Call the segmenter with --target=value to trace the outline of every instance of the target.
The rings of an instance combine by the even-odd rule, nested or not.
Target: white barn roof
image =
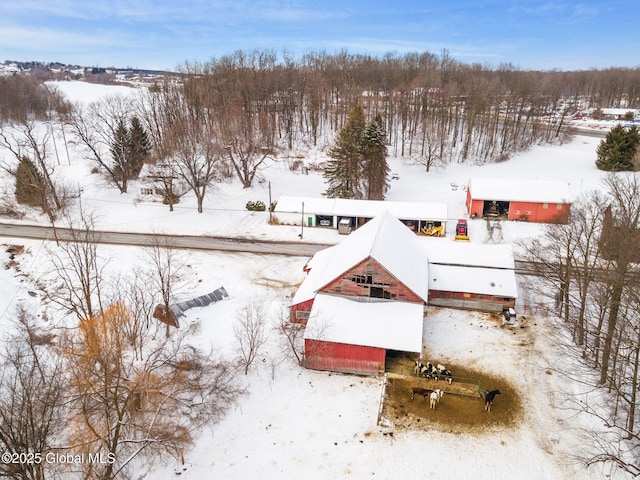
[[[399,219],[446,221],[448,213],[448,205],[444,203],[412,202],[404,202],[348,199],[280,196],[273,213],[302,213],[302,205],[304,201],[304,212],[311,214],[368,218],[373,218],[387,211]]]
[[[304,339],[389,349],[410,352],[421,352],[424,308],[422,304],[396,301],[366,301],[331,295],[317,294],[304,334]]]
[[[494,179],[474,178],[469,181],[468,188],[472,199],[479,200],[514,201],[540,203],[571,203],[572,196],[568,183],[557,181],[527,180],[507,179]]]
[[[502,297],[517,298],[517,286],[514,270],[504,269],[450,265],[429,264],[429,289],[432,290],[469,293],[483,295],[492,295]]]
[[[428,262],[418,238],[401,222],[386,212],[374,218],[342,240],[340,244],[335,245],[315,254],[307,265],[310,269],[309,274],[293,298],[293,304],[297,304],[312,298],[317,291],[370,256],[407,287],[426,302],[428,298]]]
[[[451,240],[428,237],[418,237],[425,250],[425,255],[428,259],[430,264],[448,264],[452,265],[486,267],[491,268],[514,269],[515,267],[512,246],[509,244],[488,244],[469,242],[459,242]]]

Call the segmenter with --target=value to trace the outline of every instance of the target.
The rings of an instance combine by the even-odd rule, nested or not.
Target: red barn
[[[308,275],[294,297],[291,308],[291,320],[305,324],[305,363],[308,368],[375,375],[384,365],[387,350],[405,351],[419,354],[421,350],[423,310],[428,297],[428,264],[425,253],[414,234],[403,224],[387,212],[373,219],[347,237],[339,244],[317,253],[307,265]]]
[[[517,294],[513,256],[510,246],[448,242],[415,236],[405,225],[390,214],[386,213],[375,218],[343,239],[341,243],[316,253],[304,268],[308,275],[294,296],[290,310],[291,321],[304,324],[305,366],[313,369],[376,375],[383,369],[388,351],[420,354],[422,347],[424,304],[437,306],[501,312],[505,308],[514,307]]]
[[[567,183],[555,181],[522,180],[504,179],[476,179],[469,180],[467,191],[466,205],[470,218],[489,218],[528,221],[542,223],[568,223],[571,204],[571,194]]]
[[[305,366],[312,369],[371,375],[376,375],[384,370],[387,350],[410,352],[417,355],[421,352],[424,308],[423,303],[417,303],[386,301],[360,301],[347,297],[324,294],[317,294],[305,332]]]

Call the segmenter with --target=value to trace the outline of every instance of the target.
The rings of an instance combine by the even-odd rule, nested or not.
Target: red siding
[[[466,206],[470,216],[471,216],[472,208],[473,208],[472,205],[473,201],[471,196],[471,192],[469,188],[467,188],[466,197]]]
[[[380,288],[389,295],[387,298],[394,300],[423,303],[422,299],[392,275],[381,265],[373,258],[369,257],[319,290],[322,292],[341,295],[370,297],[371,288]],[[367,281],[370,277],[371,282]],[[359,283],[358,279],[363,280]]]
[[[511,297],[507,297],[482,294],[446,291],[430,290],[429,293],[429,299],[442,298],[452,299],[469,300],[491,303],[502,303],[505,308],[514,308],[515,304],[515,299]]]
[[[570,209],[570,204],[545,203],[515,202],[510,203],[508,220],[523,220],[541,223],[567,223]]]
[[[470,218],[482,218],[483,212],[484,200],[471,200],[469,196],[469,191],[468,196],[467,207]]]
[[[372,375],[377,375],[382,367],[384,368],[386,354],[386,350],[382,348],[352,345],[321,341],[317,340],[305,340],[305,367],[311,369],[349,373]]]
[[[568,221],[571,204],[544,203],[524,202],[519,202],[511,201],[509,205],[508,219],[542,223],[561,223],[566,224]],[[476,199],[472,199],[470,190],[468,189],[466,203],[468,213],[471,218],[482,218],[484,205],[484,200]]]
[[[290,309],[290,322],[306,325],[308,319],[308,315],[304,318],[299,318],[303,316],[301,316],[296,314],[296,312],[307,312],[307,313],[311,311],[313,304],[314,300],[313,298],[308,300],[291,306]]]

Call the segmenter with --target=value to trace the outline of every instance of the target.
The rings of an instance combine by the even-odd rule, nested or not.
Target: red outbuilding
[[[548,223],[567,223],[571,206],[571,195],[568,183],[556,181],[522,180],[504,179],[484,179],[474,178],[469,181],[466,202],[467,210],[471,218],[488,218]]]

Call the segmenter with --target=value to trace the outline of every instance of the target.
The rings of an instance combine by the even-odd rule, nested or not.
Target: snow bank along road
[[[301,242],[273,241],[253,239],[207,236],[194,236],[104,231],[93,231],[96,243],[138,246],[150,246],[160,242],[171,246],[175,248],[268,254],[275,254],[293,256],[311,256],[322,249],[332,245],[326,244]],[[5,237],[25,238],[54,241],[70,241],[73,237],[71,230],[64,228],[43,226],[10,224],[0,223],[0,236]]]
[[[319,250],[332,246],[332,244],[282,241],[274,241],[232,237],[181,235],[103,231],[93,231],[96,243],[147,247],[159,243],[175,248],[186,249],[284,255],[291,256],[311,257]],[[70,241],[73,237],[70,229],[57,227],[42,226],[0,223],[0,237],[24,238],[53,241]],[[515,260],[515,273],[523,275],[540,276],[544,270],[539,268],[534,268],[534,262]]]

